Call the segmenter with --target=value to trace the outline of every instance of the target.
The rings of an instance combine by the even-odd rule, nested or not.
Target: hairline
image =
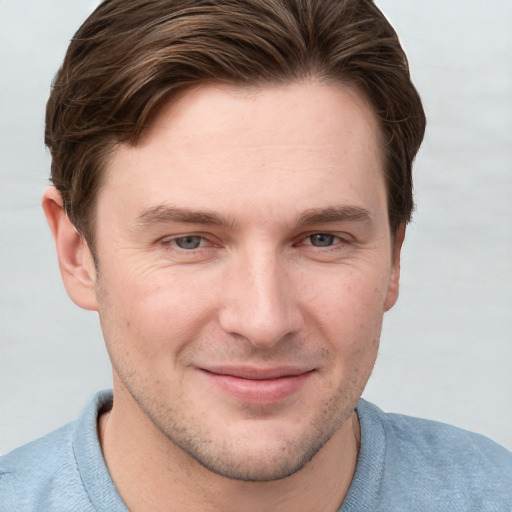
[[[303,77],[293,76],[276,80],[261,80],[256,83],[249,83],[241,80],[211,79],[199,80],[163,94],[161,98],[146,115],[142,124],[142,129],[124,138],[113,135],[110,147],[102,161],[95,192],[92,199],[87,220],[83,225],[78,225],[72,220],[81,236],[85,239],[94,257],[96,250],[96,242],[95,231],[97,219],[97,201],[101,190],[109,171],[109,163],[114,156],[117,149],[124,145],[136,148],[141,142],[147,132],[153,125],[154,121],[161,111],[172,103],[178,102],[192,90],[209,86],[245,90],[259,90],[263,88],[285,86],[300,83],[306,80],[315,81],[321,84],[336,88],[347,87],[356,91],[369,109],[376,121],[377,131],[376,149],[380,152],[379,156],[381,160],[386,190],[386,202],[390,231],[393,238],[400,227],[406,223],[405,221],[395,222],[391,219],[387,170],[389,156],[386,147],[383,127],[372,102],[368,95],[355,79],[348,77],[326,77],[319,74],[309,73]]]

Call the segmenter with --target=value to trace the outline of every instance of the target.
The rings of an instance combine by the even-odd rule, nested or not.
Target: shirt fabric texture
[[[401,415],[385,413],[371,403],[361,399],[356,408],[361,427],[361,444],[356,471],[348,493],[339,512],[386,512],[390,511],[425,512],[512,512],[512,453],[487,438],[445,424]],[[78,420],[63,427],[0,458],[0,512],[63,512],[67,511],[92,512],[128,512],[111,479],[103,458],[97,435],[97,419],[100,413],[111,408],[112,396],[111,392],[100,392],[88,405]]]

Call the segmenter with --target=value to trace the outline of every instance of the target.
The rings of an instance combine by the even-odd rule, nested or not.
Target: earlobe
[[[405,225],[401,225],[397,230],[394,239],[392,257],[392,266],[384,308],[386,312],[391,309],[395,304],[398,298],[399,294],[400,267],[401,251],[402,246],[405,236],[405,232],[406,228]]]
[[[71,299],[79,306],[88,310],[97,310],[96,285],[96,270],[93,258],[87,243],[77,231],[67,215],[63,205],[61,195],[55,187],[48,187],[43,196],[42,205],[55,242],[60,269],[66,290]]]

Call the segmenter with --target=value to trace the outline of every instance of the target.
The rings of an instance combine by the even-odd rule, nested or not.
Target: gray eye
[[[318,247],[327,247],[333,245],[333,244],[335,240],[335,236],[329,234],[320,233],[312,235],[309,238],[311,242],[312,245]]]
[[[202,237],[198,236],[186,236],[184,237],[176,238],[175,241],[176,245],[182,249],[191,250],[196,249],[200,246],[202,241]]]

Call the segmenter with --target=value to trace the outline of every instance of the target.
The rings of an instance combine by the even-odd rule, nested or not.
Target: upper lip
[[[266,380],[301,375],[309,372],[313,370],[311,367],[285,366],[266,368],[260,368],[249,366],[216,366],[212,367],[205,367],[201,369],[210,373],[223,376],[228,376],[253,380]]]

